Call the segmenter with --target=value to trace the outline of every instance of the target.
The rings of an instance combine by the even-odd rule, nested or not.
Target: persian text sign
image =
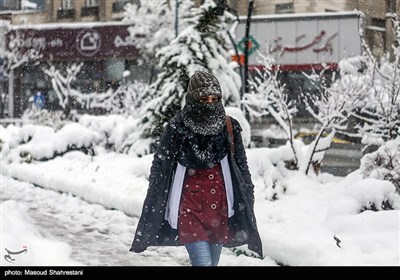
[[[251,34],[260,44],[260,51],[262,55],[272,54],[276,65],[307,65],[327,63],[337,63],[344,58],[359,55],[361,54],[361,37],[359,33],[361,17],[357,12],[336,12],[338,13],[300,14],[294,14],[259,16],[254,16],[251,25]],[[245,33],[246,22],[244,17],[238,25],[236,32],[236,37],[241,38]],[[250,65],[255,65],[259,64],[256,54],[248,58]]]
[[[82,27],[78,28],[68,27],[66,24],[63,28],[44,28],[36,29],[32,28],[24,29],[17,29],[15,32],[19,33],[20,41],[20,47],[27,49],[33,48],[38,50],[42,54],[44,59],[96,58],[119,57],[138,57],[138,51],[129,38],[128,25],[111,25],[93,26],[89,28]]]

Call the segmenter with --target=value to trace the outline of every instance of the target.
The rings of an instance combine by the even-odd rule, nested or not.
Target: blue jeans
[[[206,241],[197,241],[197,242],[185,244],[185,246],[189,254],[192,266],[217,266],[219,261],[223,245],[224,244],[211,244]]]

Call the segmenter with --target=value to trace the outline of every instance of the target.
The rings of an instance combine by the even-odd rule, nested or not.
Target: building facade
[[[44,108],[51,109],[58,108],[57,96],[52,88],[50,79],[44,73],[41,68],[53,66],[62,71],[74,62],[84,63],[75,83],[74,88],[84,93],[95,92],[103,92],[111,88],[117,88],[123,81],[123,72],[128,69],[131,74],[127,79],[147,81],[150,76],[150,67],[140,63],[138,50],[126,39],[129,35],[126,24],[121,22],[123,7],[126,3],[134,3],[139,1],[129,0],[31,0],[29,8],[22,6],[22,1],[0,0],[0,19],[9,21],[13,27],[13,32],[20,36],[22,45],[27,48],[33,48],[39,51],[41,62],[22,66],[14,70],[12,82],[2,78],[2,91],[13,92],[12,106],[5,105],[9,100],[1,99],[2,103],[0,117],[8,116],[19,117],[25,109],[32,105],[32,99],[38,91],[45,95]]]
[[[378,58],[388,53],[392,55],[392,50],[391,46],[395,43],[392,20],[397,15],[399,15],[400,9],[399,0],[322,0],[267,0],[254,0],[253,5],[253,15],[285,14],[290,13],[310,13],[333,12],[338,12],[358,10],[362,12],[364,16],[364,37],[373,54]],[[227,4],[232,8],[237,11],[239,15],[243,16],[247,15],[248,11],[249,1],[231,0],[227,0]]]
[[[150,66],[140,63],[138,53],[134,46],[123,45],[127,26],[121,22],[123,15],[123,6],[127,3],[141,4],[139,0],[0,0],[0,20],[7,20],[23,34],[33,34],[36,42],[43,44],[40,50],[44,56],[41,65],[27,65],[16,70],[13,82],[10,87],[6,78],[0,76],[0,88],[2,92],[8,89],[15,96],[13,112],[7,112],[3,108],[5,98],[1,98],[0,117],[4,117],[6,113],[10,116],[19,116],[30,103],[31,97],[38,91],[44,92],[46,96],[46,108],[55,108],[57,104],[56,96],[51,87],[51,83],[40,68],[50,64],[54,64],[61,69],[65,68],[74,61],[83,62],[84,66],[75,85],[83,92],[104,91],[110,88],[118,87],[121,82],[124,70],[131,70],[130,80],[148,81],[151,77]],[[279,14],[283,16],[288,14],[323,13],[329,13],[359,10],[364,14],[364,36],[374,55],[380,57],[391,52],[391,46],[396,43],[392,31],[392,18],[399,13],[399,0],[270,0],[254,0],[253,13],[255,17],[264,15]],[[237,0],[214,0],[219,3],[223,3],[236,11],[241,16],[247,16],[249,1]],[[85,45],[85,39],[96,43],[90,46]],[[195,0],[195,4],[199,5],[205,0]],[[27,46],[33,41],[26,41]]]
[[[3,19],[10,20],[12,24],[22,24],[27,23],[32,24],[62,22],[95,22],[117,21],[122,19],[123,6],[127,3],[134,3],[139,4],[140,0],[30,0],[31,6],[23,6],[24,1],[18,0],[0,0],[0,18]]]

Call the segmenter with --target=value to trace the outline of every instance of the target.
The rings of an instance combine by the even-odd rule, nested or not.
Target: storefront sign
[[[38,50],[44,59],[80,59],[87,58],[128,57],[130,58],[138,56],[138,51],[134,46],[129,37],[128,25],[106,25],[86,27],[72,27],[67,25],[57,28],[53,28],[49,24],[49,27],[21,29],[16,29],[15,33],[19,39],[18,45],[23,49],[28,49],[33,48]]]
[[[305,69],[309,66],[325,64],[337,65],[338,62],[344,58],[361,55],[361,35],[360,37],[361,15],[357,12],[333,12],[331,13],[291,14],[279,15],[253,16],[251,26],[251,35],[259,41],[260,46],[259,50],[262,55],[271,55],[274,59],[274,64],[284,67],[290,66],[293,70]],[[236,30],[236,38],[241,38],[245,35],[246,27],[246,17],[240,17],[241,21]],[[250,67],[260,65],[259,57],[256,53],[249,57],[249,63]]]

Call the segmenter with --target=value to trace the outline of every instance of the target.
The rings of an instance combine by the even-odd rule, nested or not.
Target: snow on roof
[[[32,2],[28,0],[22,0],[21,3],[21,9],[37,9],[38,7],[37,3]]]
[[[333,12],[329,12],[307,13],[302,13],[280,14],[257,15],[252,15],[252,21],[273,21],[296,20],[300,20],[319,19],[334,18],[355,17],[359,17],[363,15],[362,11],[354,10],[353,11]],[[239,21],[247,21],[247,16],[239,16]]]
[[[105,26],[117,26],[119,25],[123,26],[130,25],[126,23],[119,21],[111,21],[107,22],[72,22],[58,23],[60,22],[54,23],[32,24],[25,24],[13,25],[12,28],[15,29],[31,29],[44,30],[55,29],[66,28],[70,29],[77,28],[75,29],[86,28],[98,27]]]

